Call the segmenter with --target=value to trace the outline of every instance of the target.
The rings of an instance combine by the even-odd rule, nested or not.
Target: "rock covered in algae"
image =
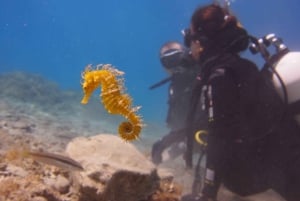
[[[85,171],[79,173],[77,179],[80,186],[80,191],[84,199],[89,200],[94,200],[133,201],[137,201],[144,200],[152,194],[159,185],[159,179],[154,165],[131,144],[125,142],[117,136],[102,134],[97,136],[87,137],[79,137],[74,139],[67,145],[66,152],[74,159],[80,162],[85,169]]]

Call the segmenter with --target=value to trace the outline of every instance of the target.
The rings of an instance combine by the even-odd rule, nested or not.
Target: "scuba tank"
[[[275,36],[275,34],[269,34],[264,37],[259,39],[249,36],[252,43],[250,46],[250,51],[254,54],[259,52],[264,59],[266,63],[263,69],[267,70],[270,74],[270,78],[276,90],[287,106],[289,111],[294,115],[299,125],[300,125],[300,71],[299,73],[300,65],[300,52],[289,51],[289,50],[283,43],[281,39]],[[267,48],[268,48],[272,45],[275,49],[275,53],[271,55]]]
[[[285,86],[287,99],[286,101],[288,105],[288,108],[289,112],[293,114],[299,125],[300,125],[300,74],[299,70],[300,66],[300,52],[289,52],[281,58],[275,65],[275,68],[277,72],[280,76]],[[277,76],[273,76],[273,83],[276,89],[281,97],[284,98],[284,93],[282,89],[282,85],[279,80]]]
[[[300,67],[300,52],[289,52],[281,58],[276,64],[275,62],[275,68],[277,72],[280,76],[285,85],[287,92],[287,96],[288,104],[295,102],[300,100],[300,71],[299,73]],[[281,84],[279,80],[276,76],[273,76],[273,82],[275,87],[282,98],[284,97],[284,95],[281,88]]]

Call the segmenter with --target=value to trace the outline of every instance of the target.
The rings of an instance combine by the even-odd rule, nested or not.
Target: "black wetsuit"
[[[186,138],[186,121],[190,106],[190,102],[193,86],[196,79],[197,72],[196,66],[194,66],[189,70],[182,73],[177,73],[172,76],[171,83],[169,89],[169,93],[168,104],[169,106],[166,121],[167,125],[171,131],[161,139],[155,143],[152,148],[152,161],[157,164],[161,163],[162,157],[161,155],[164,150],[172,145],[177,143],[184,142]],[[204,112],[199,111],[194,113],[197,114],[195,120],[197,124],[189,124],[195,126],[194,131],[197,125],[197,128],[205,129],[204,120],[203,116]]]
[[[234,192],[243,195],[247,195],[260,192],[272,188],[278,192],[288,200],[300,200],[300,131],[298,126],[294,119],[284,111],[284,104],[274,90],[270,89],[255,64],[245,59],[240,58],[238,55],[225,54],[216,57],[202,65],[201,81],[200,85],[202,105],[208,113],[208,119],[209,129],[207,153],[207,167],[205,185],[202,193],[210,197],[215,197],[221,183]]]
[[[186,72],[180,73],[175,73],[172,77],[171,82],[169,87],[168,106],[169,104],[168,111],[166,121],[168,127],[172,130],[177,130],[183,128],[189,106],[189,100],[190,100],[193,83],[195,79],[196,75],[196,71],[191,71],[191,70]]]

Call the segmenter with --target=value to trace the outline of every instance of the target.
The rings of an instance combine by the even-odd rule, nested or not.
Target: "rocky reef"
[[[0,176],[0,200],[23,201],[31,200],[36,201],[44,201],[48,200],[55,201],[81,201],[85,200],[96,201],[104,201],[108,200],[121,201],[150,201],[179,200],[181,193],[179,186],[170,180],[168,183],[165,179],[160,179],[154,165],[131,144],[122,142],[117,136],[105,134],[89,137],[82,137],[76,138],[69,142],[64,154],[69,156],[81,163],[84,168],[82,171],[74,171],[44,164],[29,157],[23,157],[15,151],[26,147],[31,147],[35,149],[45,147],[44,143],[39,142],[31,136],[16,136],[1,132],[0,136],[2,140],[1,147]],[[13,144],[21,145],[17,147],[8,146],[8,143]]]

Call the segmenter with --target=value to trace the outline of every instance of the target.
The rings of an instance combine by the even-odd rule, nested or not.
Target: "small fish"
[[[46,164],[51,165],[64,169],[75,171],[83,171],[84,169],[81,165],[81,164],[74,160],[69,157],[57,154],[47,152],[29,151],[24,151],[23,155],[26,156],[28,156],[39,162],[42,162]]]
[[[51,153],[43,151],[34,151],[29,148],[25,146],[25,148],[21,145],[18,147],[13,147],[6,152],[4,156],[6,160],[11,161],[16,160],[22,158],[26,158],[30,157],[38,162],[42,162],[51,165],[57,166],[57,167],[69,170],[74,170],[81,171],[85,169],[81,166],[81,164],[74,160],[69,157],[63,155]]]

